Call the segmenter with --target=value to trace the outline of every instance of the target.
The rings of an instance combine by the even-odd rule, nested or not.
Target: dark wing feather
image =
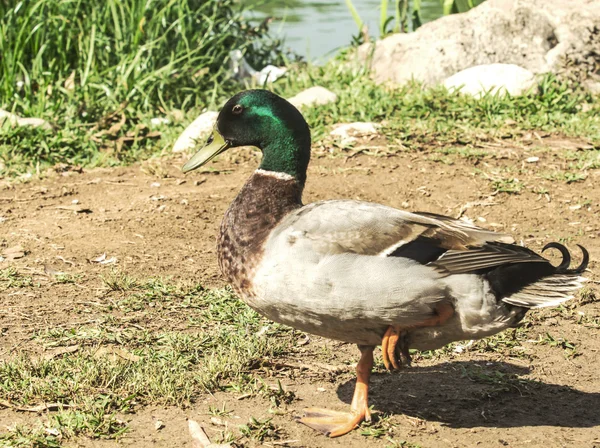
[[[508,264],[539,262],[548,263],[548,260],[529,249],[521,246],[491,242],[478,247],[465,251],[457,251],[451,250],[446,252],[438,259],[429,264],[434,267],[439,271],[448,274],[457,274],[474,272]]]

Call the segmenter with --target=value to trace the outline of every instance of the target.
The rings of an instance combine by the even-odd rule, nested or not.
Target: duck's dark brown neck
[[[301,200],[303,185],[294,178],[288,175],[258,170],[251,176],[227,210],[222,221],[218,241],[218,255],[220,268],[227,281],[240,293],[249,293],[251,288],[251,280],[255,269],[261,258],[265,243],[270,233],[285,216],[293,210],[301,206]]]

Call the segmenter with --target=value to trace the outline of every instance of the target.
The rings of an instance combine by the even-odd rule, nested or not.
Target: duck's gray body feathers
[[[463,222],[433,215],[410,213],[376,204],[354,201],[327,201],[308,205],[290,212],[273,230],[263,245],[262,259],[256,266],[249,291],[242,294],[247,303],[271,319],[317,335],[363,345],[378,345],[388,325],[409,328],[433,316],[438,305],[442,302],[450,303],[456,312],[442,327],[416,329],[409,333],[409,346],[418,349],[434,349],[456,340],[481,338],[498,332],[519,322],[532,304],[517,297],[520,291],[511,291],[512,296],[499,297],[492,285],[499,278],[483,276],[483,270],[518,262],[538,265],[550,272],[555,269],[547,260],[527,249],[508,244],[512,240],[509,236],[480,229]],[[549,286],[560,286],[559,292],[545,291],[552,295],[547,301],[565,300],[582,284],[579,275],[564,273],[563,277],[545,276],[537,287],[534,306],[544,305],[544,291]],[[464,263],[457,254],[467,254],[475,248],[485,248],[490,243],[494,249],[479,257],[467,256]],[[475,270],[453,269],[464,265],[476,266]]]

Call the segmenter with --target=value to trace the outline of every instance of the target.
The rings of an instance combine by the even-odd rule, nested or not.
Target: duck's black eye
[[[233,106],[232,111],[233,114],[238,115],[242,113],[243,112],[243,108],[241,105],[237,104]]]

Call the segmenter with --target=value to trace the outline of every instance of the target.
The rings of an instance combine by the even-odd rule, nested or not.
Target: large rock
[[[530,90],[537,84],[534,74],[530,71],[513,64],[489,64],[487,65],[480,65],[463,70],[447,78],[443,83],[446,88],[450,90],[458,90],[462,93],[471,95],[476,97],[480,97],[489,91],[492,94],[503,94],[508,93],[513,96],[520,95]]]
[[[453,74],[473,66],[496,63],[515,64],[536,74],[548,72],[558,73],[567,71],[579,78],[596,77],[600,60],[600,0],[488,0],[467,13],[447,16],[426,24],[413,33],[393,35],[373,44],[365,44],[358,49],[358,57],[363,61],[368,60],[372,54],[371,64],[375,78],[379,82],[390,81],[401,84],[414,79],[429,85],[438,84]]]
[[[337,95],[329,90],[321,86],[314,86],[303,91],[287,100],[296,107],[301,108],[305,106],[315,106],[322,105],[337,101]]]

